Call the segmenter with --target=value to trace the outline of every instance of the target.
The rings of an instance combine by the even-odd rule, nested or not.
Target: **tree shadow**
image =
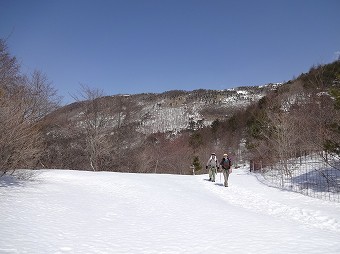
[[[29,170],[25,170],[21,171],[19,170],[13,174],[6,174],[1,177],[0,178],[0,188],[17,187],[21,187],[25,186],[28,182],[31,182],[37,180],[34,178],[38,175],[37,171]]]
[[[17,186],[22,186],[26,183],[22,180],[20,180],[13,176],[7,175],[5,175],[0,178],[0,188],[12,187]]]
[[[316,170],[309,172],[303,174],[292,178],[292,183],[297,186],[301,189],[310,189],[316,192],[340,192],[340,171],[338,170],[328,168],[324,168],[322,169]]]

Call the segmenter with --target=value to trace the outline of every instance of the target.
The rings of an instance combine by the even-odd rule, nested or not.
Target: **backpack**
[[[208,164],[209,164],[210,167],[217,167],[218,166],[218,162],[216,158],[216,156],[213,160],[213,158],[210,159]]]
[[[222,163],[222,167],[225,169],[230,169],[231,165],[231,160],[229,158],[225,158]]]

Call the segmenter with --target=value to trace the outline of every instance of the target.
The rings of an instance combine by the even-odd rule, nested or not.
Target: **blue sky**
[[[151,92],[158,93],[171,90],[220,89],[287,81],[310,69],[313,65],[329,63],[335,60],[340,50],[340,0],[259,0],[255,1],[235,0],[81,0],[0,0],[0,37],[6,40],[9,51],[21,62],[23,73],[29,73],[36,69],[44,72],[63,98],[63,103],[69,103],[73,101],[71,94],[77,94],[80,89],[80,84],[103,90],[106,95]]]

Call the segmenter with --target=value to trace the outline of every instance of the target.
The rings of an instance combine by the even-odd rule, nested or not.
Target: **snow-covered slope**
[[[102,97],[101,102],[103,106],[99,113],[106,119],[107,124],[110,128],[125,125],[131,125],[136,126],[136,131],[146,134],[161,132],[175,132],[186,129],[197,129],[205,126],[209,126],[216,119],[225,119],[226,116],[231,116],[235,110],[245,107],[252,103],[256,102],[270,91],[278,87],[274,84],[269,84],[265,86],[257,86],[239,87],[231,89],[221,90],[203,90],[205,89],[190,91],[170,91],[159,94],[151,94],[117,95]],[[82,118],[86,109],[85,103],[81,102],[68,105],[52,113],[50,121],[54,122],[59,120],[58,125],[64,125],[67,118],[70,122],[76,121],[78,126],[82,126]]]
[[[216,183],[209,182],[206,175],[193,176],[142,174],[132,174],[105,172],[94,172],[53,170],[41,171],[34,181],[22,182],[14,181],[8,178],[0,178],[0,203],[2,215],[0,221],[0,253],[219,253],[340,253],[340,204],[314,199],[301,195],[268,187],[262,184],[244,168],[239,168],[231,174],[228,188],[223,187],[219,174]]]
[[[142,122],[139,131],[147,134],[159,132],[174,132],[185,129],[197,129],[205,126],[209,126],[215,119],[223,119],[227,116],[231,116],[236,109],[243,108],[254,102],[256,102],[264,96],[271,90],[275,89],[278,86],[270,84],[262,87],[253,86],[245,87],[239,87],[231,89],[217,91],[211,90],[196,90],[191,92],[177,91],[172,91],[157,95],[152,96],[153,100],[141,101],[142,109],[139,113],[142,116],[135,117],[139,119],[147,115],[147,120]]]

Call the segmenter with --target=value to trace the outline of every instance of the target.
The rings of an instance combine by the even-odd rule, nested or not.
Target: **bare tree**
[[[181,135],[178,137],[172,138],[166,134],[162,133],[156,133],[150,135],[143,144],[139,153],[138,159],[139,165],[136,172],[162,173],[185,174],[193,173],[190,168],[192,157],[192,151],[189,145],[188,139],[189,139],[188,135]]]
[[[290,158],[295,156],[297,152],[297,149],[302,141],[300,138],[300,134],[305,130],[301,130],[300,125],[301,120],[293,115],[292,112],[296,102],[297,104],[296,96],[292,96],[292,93],[284,93],[278,97],[272,97],[268,96],[265,101],[265,110],[259,111],[262,113],[257,113],[255,124],[253,126],[254,130],[252,143],[253,155],[251,159],[260,160],[264,161],[265,164],[270,163],[274,163],[278,161],[282,162],[282,165],[286,165],[286,161]],[[290,175],[288,167],[282,167],[282,173],[286,175]]]
[[[0,145],[1,157],[0,168],[5,172],[9,169],[15,169],[19,167],[31,167],[35,162],[39,155],[40,149],[40,136],[38,123],[34,122],[26,113],[26,106],[24,102],[23,91],[18,91],[17,96],[11,96],[11,100],[2,101],[1,105],[0,124],[0,138],[1,142]]]
[[[109,153],[110,147],[109,143],[107,139],[106,134],[107,128],[110,122],[110,119],[107,111],[103,110],[103,104],[101,99],[103,96],[103,92],[98,89],[93,89],[85,85],[81,85],[82,90],[80,94],[81,98],[73,97],[78,101],[83,100],[84,106],[84,110],[81,114],[77,120],[77,127],[80,131],[84,133],[86,147],[85,148],[90,166],[93,171],[101,170],[102,159],[105,154]]]
[[[35,70],[32,74],[29,80],[27,81],[29,94],[29,109],[27,109],[28,112],[34,114],[34,118],[38,120],[55,110],[59,107],[60,103],[60,96],[58,96],[57,91],[52,85],[52,83],[48,80],[47,76],[40,71]]]
[[[13,93],[12,89],[16,86],[17,86],[19,81],[21,78],[19,70],[20,70],[20,66],[17,62],[16,58],[11,56],[8,51],[7,46],[4,40],[0,39],[0,95],[3,100],[4,96],[10,96],[8,95]]]
[[[20,75],[18,65],[15,58],[10,56],[4,42],[0,40],[0,159],[0,170],[4,173],[11,169],[34,167],[36,164],[42,151],[42,136],[40,131],[41,123],[41,119],[48,113],[55,109],[58,105],[58,101],[54,98],[56,92],[47,79],[46,76],[37,71],[33,73],[32,77],[28,77]]]

